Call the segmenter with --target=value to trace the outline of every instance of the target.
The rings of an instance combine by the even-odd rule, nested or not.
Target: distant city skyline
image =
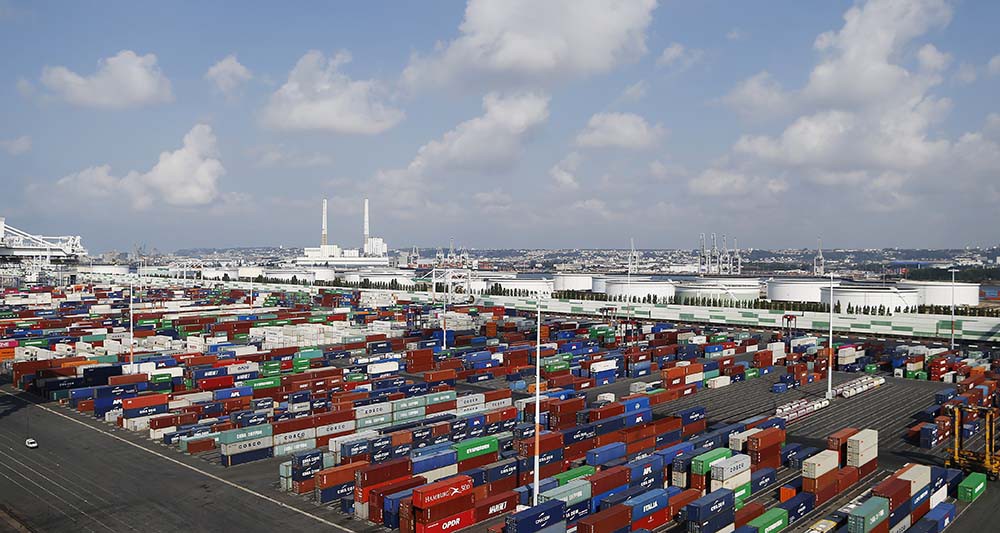
[[[371,231],[394,249],[446,247],[450,238],[465,248],[627,248],[629,237],[642,249],[694,249],[700,233],[724,233],[747,249],[814,248],[818,236],[827,248],[960,248],[997,246],[1000,235],[1000,38],[993,27],[1000,18],[1000,3],[949,0],[777,1],[675,3],[609,0],[386,2],[200,4],[49,4],[0,0],[0,45],[7,60],[0,74],[0,214],[13,226],[39,234],[79,234],[91,251],[130,250],[137,242],[166,251],[202,247],[319,245],[321,198],[330,202],[329,243],[352,248],[362,246],[362,198],[371,198]]]

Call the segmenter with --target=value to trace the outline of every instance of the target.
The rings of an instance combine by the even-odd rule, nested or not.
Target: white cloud
[[[734,28],[726,33],[726,38],[731,41],[741,40],[747,36],[746,32],[739,28]]]
[[[988,63],[987,67],[988,73],[992,76],[1000,75],[1000,54],[999,54],[992,57]]]
[[[843,188],[845,205],[857,205],[866,210],[883,212],[909,209],[923,202],[930,206],[940,191],[985,191],[977,199],[989,196],[990,185],[1000,170],[1000,145],[988,138],[989,119],[983,133],[970,132],[955,140],[935,135],[935,127],[949,112],[953,102],[933,94],[952,58],[927,43],[916,52],[918,67],[912,71],[898,64],[921,35],[950,21],[951,8],[944,0],[873,0],[848,9],[842,29],[820,35],[814,44],[823,54],[802,91],[787,94],[787,107],[800,113],[777,135],[741,135],[726,163],[703,173],[704,183],[692,182],[692,191],[716,195],[728,190],[755,190],[758,186],[750,176],[793,176],[819,185]],[[769,190],[778,191],[791,185],[782,179],[780,183],[762,182]],[[763,94],[777,94],[778,89]]]
[[[977,70],[975,66],[969,63],[962,63],[959,67],[955,75],[957,81],[962,84],[969,84],[974,82],[977,80],[978,76]]]
[[[638,115],[630,113],[599,113],[592,116],[589,120],[586,128],[577,135],[575,142],[577,146],[590,148],[595,147],[616,147],[632,149],[643,149],[651,147],[657,143],[665,132],[661,124],[649,125],[644,118]]]
[[[251,71],[239,62],[237,58],[234,54],[230,54],[209,68],[205,75],[205,79],[213,83],[216,90],[228,96],[233,96],[242,84],[252,79],[253,75]]]
[[[257,166],[266,167],[283,167],[302,168],[331,166],[334,161],[332,156],[318,152],[306,153],[287,149],[283,146],[264,146],[249,151],[254,158]]]
[[[499,189],[494,189],[490,191],[482,191],[474,194],[474,198],[480,210],[485,213],[501,213],[510,211],[512,208],[512,197]]]
[[[543,2],[528,0],[469,0],[459,31],[461,35],[452,41],[439,44],[435,52],[427,56],[414,55],[402,75],[404,85],[415,88],[481,80],[485,77],[506,83],[557,81],[565,77],[580,77],[609,71],[621,63],[633,60],[646,52],[645,37],[657,0],[633,0],[626,2],[614,0],[554,0]]]
[[[559,188],[574,190],[580,187],[575,175],[581,159],[578,153],[572,152],[551,168],[549,174]]]
[[[116,55],[99,61],[97,71],[91,76],[82,76],[62,66],[44,67],[41,79],[43,85],[71,104],[90,107],[118,109],[170,102],[173,98],[170,82],[157,65],[157,57],[153,53],[140,56],[130,50],[123,50]]]
[[[0,148],[11,155],[19,155],[30,151],[32,147],[32,140],[30,136],[22,136],[17,138],[6,140],[0,140]]]
[[[751,179],[744,174],[740,172],[715,168],[709,168],[700,175],[689,181],[689,188],[694,194],[705,196],[721,196],[746,194],[749,190]]]
[[[592,214],[600,218],[610,221],[621,219],[622,215],[609,207],[605,201],[591,198],[593,199],[582,200],[573,204],[571,211],[579,217],[590,218]]]
[[[918,60],[922,69],[933,71],[944,71],[952,60],[951,55],[940,51],[932,44],[925,44],[918,52]]]
[[[405,168],[377,171],[374,182],[379,191],[386,192],[386,199],[395,206],[438,208],[444,207],[432,199],[426,192],[433,184],[430,180],[460,171],[490,174],[509,170],[520,157],[526,137],[549,118],[548,96],[537,93],[518,93],[507,95],[489,93],[483,99],[484,114],[461,123],[437,140],[430,141],[421,147],[412,161]]]
[[[31,82],[24,78],[19,78],[16,83],[16,87],[20,95],[24,98],[29,98],[35,95],[35,87]]]
[[[626,102],[636,102],[642,100],[646,95],[650,86],[645,80],[641,80],[627,87],[623,92],[619,99]]]
[[[789,107],[792,103],[792,97],[785,92],[777,81],[773,79],[767,71],[763,71],[741,82],[723,98],[723,102],[745,117],[752,118],[764,118],[789,112]]]
[[[218,159],[217,142],[210,126],[199,123],[184,136],[182,147],[174,151],[161,153],[158,162],[146,173],[132,171],[120,178],[111,174],[111,167],[107,165],[92,167],[64,177],[57,182],[57,190],[73,198],[91,198],[104,199],[114,202],[121,199],[128,200],[132,208],[139,210],[147,209],[160,199],[167,205],[183,207],[207,205],[219,198],[218,179],[225,174],[225,169]]]
[[[675,42],[667,46],[663,51],[657,60],[657,65],[661,67],[673,67],[679,70],[683,70],[700,61],[703,56],[703,51],[698,49],[690,49],[679,43]]]
[[[353,80],[339,70],[352,59],[350,54],[342,51],[327,60],[321,52],[313,50],[307,53],[299,60],[291,72],[285,84],[272,95],[262,114],[264,124],[275,129],[296,130],[323,130],[349,134],[375,135],[396,126],[404,117],[404,113],[384,102],[384,88],[375,80]]]

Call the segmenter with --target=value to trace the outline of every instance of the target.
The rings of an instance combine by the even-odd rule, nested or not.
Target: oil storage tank
[[[904,280],[895,284],[901,288],[909,288],[917,290],[920,301],[923,305],[951,306],[953,302],[957,306],[978,306],[980,286],[975,283],[971,283],[944,281],[912,281]]]
[[[651,295],[655,295],[658,302],[665,302],[675,296],[676,287],[674,283],[669,281],[660,281],[647,278],[643,279],[633,279],[632,280],[622,279],[615,279],[606,281],[606,294],[611,298],[623,296],[627,298],[636,298],[641,299]]]
[[[821,302],[821,288],[830,286],[832,280],[821,278],[771,278],[766,281],[766,289],[767,299],[773,301],[798,302]],[[840,280],[834,280],[833,284],[838,287]]]
[[[686,299],[704,298],[731,301],[751,301],[761,298],[761,281],[756,278],[714,278],[704,277],[682,283],[676,286],[676,300],[682,303]]]
[[[844,282],[834,288],[832,300],[835,305],[839,303],[841,312],[846,312],[848,306],[855,308],[867,306],[877,308],[881,306],[891,310],[897,308],[916,307],[921,303],[918,289],[888,285]],[[821,302],[827,304],[831,302],[830,287],[820,287],[821,297]]]
[[[591,291],[593,288],[593,275],[580,273],[555,273],[553,280],[553,290],[558,291],[570,290],[577,291]]]

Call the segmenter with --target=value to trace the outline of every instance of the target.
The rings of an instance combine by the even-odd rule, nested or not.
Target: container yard
[[[909,341],[836,337],[833,346],[818,336],[713,324],[603,319],[534,312],[485,300],[469,305],[433,305],[375,291],[260,287],[253,292],[227,285],[159,284],[143,287],[91,284],[6,291],[0,311],[0,355],[3,371],[0,453],[4,454],[0,518],[12,527],[30,530],[270,530],[289,526],[304,530],[435,532],[444,531],[539,532],[914,531],[970,530],[985,525],[997,499],[990,471],[954,461],[956,436],[966,458],[988,450],[996,403],[995,357],[988,347],[947,349]]]

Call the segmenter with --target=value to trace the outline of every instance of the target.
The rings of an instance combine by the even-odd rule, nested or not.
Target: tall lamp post
[[[955,286],[957,269],[952,268],[948,270],[951,274],[951,329],[950,350],[955,351]]]
[[[828,361],[827,391],[825,399],[833,400],[832,374],[834,342],[833,333],[833,322],[834,316],[833,312],[834,306],[834,276],[832,272],[830,273],[829,324]]]
[[[533,506],[537,506],[539,493],[540,445],[540,357],[541,325],[541,319],[540,298],[536,302],[536,346],[535,369],[535,401],[534,420],[535,424],[534,433],[534,465]]]

